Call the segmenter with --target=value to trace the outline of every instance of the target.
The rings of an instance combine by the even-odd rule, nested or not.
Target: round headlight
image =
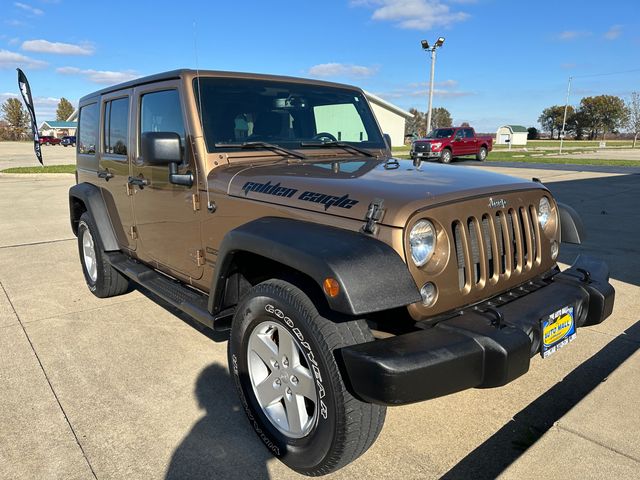
[[[431,222],[427,220],[419,220],[413,227],[410,232],[409,237],[411,256],[415,264],[419,267],[424,265],[430,258],[435,250],[436,238],[436,233],[435,228]]]
[[[551,206],[549,201],[547,197],[542,197],[539,202],[538,215],[538,220],[541,228],[544,229],[548,223],[551,217]]]

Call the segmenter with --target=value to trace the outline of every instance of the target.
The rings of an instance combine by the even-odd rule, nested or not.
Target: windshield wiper
[[[374,157],[375,155],[364,149],[355,146],[345,142],[337,141],[328,141],[326,142],[301,142],[301,147],[328,147],[330,148],[335,147],[342,148],[346,150],[350,150],[364,155],[368,157]]]
[[[297,152],[277,145],[266,142],[258,141],[250,141],[252,142],[236,143],[216,143],[214,146],[217,148],[229,148],[252,149],[257,149],[261,148],[285,155],[295,157],[299,159],[307,159],[306,155]]]

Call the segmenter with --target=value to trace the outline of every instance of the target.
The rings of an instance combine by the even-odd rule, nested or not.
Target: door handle
[[[148,186],[150,184],[149,180],[142,178],[129,176],[128,179],[128,184],[133,185],[135,185],[142,189],[144,186]]]
[[[107,181],[115,176],[107,170],[100,170],[96,172],[98,177],[106,180]]]

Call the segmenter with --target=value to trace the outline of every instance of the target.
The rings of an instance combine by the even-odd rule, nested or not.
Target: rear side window
[[[474,138],[474,133],[472,129],[467,128],[466,130],[465,128],[466,138]]]
[[[109,101],[105,103],[104,120],[104,141],[103,150],[105,154],[123,155],[127,155],[129,104],[129,97]]]
[[[97,103],[94,103],[81,107],[79,115],[78,151],[79,154],[89,154],[94,155],[96,152],[96,145],[98,141],[98,107]]]
[[[183,148],[185,145],[185,131],[178,91],[174,89],[147,93],[142,96],[141,103],[140,134],[147,132],[175,132],[181,137],[181,141]]]

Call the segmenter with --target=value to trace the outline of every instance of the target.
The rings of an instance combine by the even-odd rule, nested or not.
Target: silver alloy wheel
[[[487,153],[486,149],[482,148],[480,150],[480,156],[481,160],[485,160],[487,155]]]
[[[82,237],[83,259],[86,270],[92,282],[97,282],[97,267],[95,245],[94,241],[88,227],[84,226],[82,233]]]
[[[256,326],[250,334],[247,351],[249,375],[254,394],[264,414],[279,431],[288,437],[301,438],[308,434],[316,423],[318,411],[318,396],[313,375],[306,358],[298,342],[284,326],[267,320]]]

